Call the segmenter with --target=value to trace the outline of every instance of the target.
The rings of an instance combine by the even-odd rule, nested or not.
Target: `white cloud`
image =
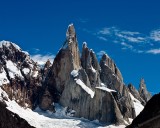
[[[135,32],[127,31],[121,31],[122,34],[134,36],[135,35],[141,34],[139,32]]]
[[[107,35],[111,34],[111,32],[112,28],[102,28],[98,33],[98,34]]]
[[[160,45],[160,43],[156,43],[159,42],[160,42],[160,29],[154,30],[149,33],[151,34],[145,34],[135,31],[131,31],[120,29],[116,27],[106,27],[102,28],[97,31],[98,30],[93,31],[83,30],[93,35],[99,39],[107,42],[108,41],[121,46],[120,48],[123,50],[127,50],[127,49],[131,51],[131,52],[138,53],[145,53],[156,54],[160,54],[160,49],[158,49]],[[103,52],[102,51],[96,54],[99,55],[97,56],[101,57]],[[147,50],[149,48],[152,50]]]
[[[140,37],[140,36],[137,37],[130,35],[132,32],[131,31],[129,35],[128,34],[123,34],[123,32],[118,32],[118,33],[116,33],[115,35],[118,36],[120,39],[125,40],[130,42],[139,43],[139,42],[144,42],[145,41],[145,38],[144,37]],[[133,33],[134,33],[134,32]]]
[[[41,65],[45,64],[48,59],[49,59],[51,63],[52,63],[55,57],[55,55],[46,54],[48,55],[35,54],[37,55],[31,55],[31,59],[32,59],[36,62]]]
[[[131,49],[133,49],[133,46],[124,42],[123,42],[120,44],[126,48]]]
[[[146,51],[146,53],[155,54],[160,54],[160,48],[158,49],[153,49]]]
[[[150,38],[155,41],[159,41],[160,43],[160,29],[156,29],[158,30],[153,30],[150,34]]]
[[[99,37],[103,36],[103,37],[105,36],[110,37],[108,36],[112,37],[110,36],[115,36],[115,38],[117,38],[121,41],[119,42],[125,41],[134,42],[132,43],[137,43],[146,41],[146,37],[142,36],[143,35],[139,32],[135,32],[123,30],[121,30],[115,27],[105,27],[103,28],[97,32],[97,36],[101,36]],[[101,39],[100,37],[99,39]]]
[[[99,39],[104,41],[108,41],[106,40],[108,39],[102,36],[98,36]]]

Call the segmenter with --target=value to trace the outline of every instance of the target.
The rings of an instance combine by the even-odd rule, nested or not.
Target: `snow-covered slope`
[[[77,118],[66,116],[66,109],[68,108],[64,108],[58,104],[55,104],[56,112],[57,113],[53,113],[49,111],[42,111],[41,109],[37,108],[33,111],[30,109],[26,109],[22,107],[21,107],[14,101],[9,100],[8,97],[7,93],[5,92],[0,88],[0,101],[1,101],[5,100],[2,98],[6,97],[8,100],[9,101],[5,101],[7,105],[7,109],[14,113],[18,114],[21,118],[25,119],[30,125],[35,127],[38,128],[63,128],[61,127],[70,128],[125,128],[125,126],[123,125],[116,126],[114,125],[103,125],[101,124],[97,121],[90,121],[86,119],[82,118]]]
[[[9,82],[8,77],[7,79],[7,75],[4,69],[5,68],[0,69],[2,70],[0,73],[0,86],[5,85],[3,84],[8,84]]]
[[[131,98],[133,101],[135,109],[136,115],[137,116],[138,116],[140,112],[144,109],[144,107],[141,103],[140,101],[135,98],[134,97],[131,93],[129,93],[131,97]]]

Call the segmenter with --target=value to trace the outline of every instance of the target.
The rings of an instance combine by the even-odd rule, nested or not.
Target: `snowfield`
[[[131,98],[133,101],[134,106],[135,108],[136,116],[138,116],[140,112],[144,109],[144,107],[141,103],[140,101],[135,98],[134,97],[131,93],[129,93],[131,97]]]
[[[56,113],[53,113],[49,111],[43,111],[37,107],[34,112],[30,109],[24,109],[24,108],[19,106],[15,101],[7,100],[9,101],[5,101],[8,107],[6,108],[11,111],[17,114],[22,118],[26,120],[29,124],[37,128],[125,128],[125,126],[123,125],[116,126],[114,125],[105,125],[100,123],[96,120],[94,121],[90,121],[86,119],[82,118],[78,118],[67,116],[66,115],[66,108],[63,107],[58,104],[55,104]],[[3,100],[2,95],[6,97],[8,97],[8,96],[0,87],[0,98],[1,102]]]

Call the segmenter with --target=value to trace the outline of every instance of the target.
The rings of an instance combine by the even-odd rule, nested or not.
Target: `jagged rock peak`
[[[143,99],[143,97],[142,99],[137,89],[130,83],[128,86],[129,92],[137,99],[143,104],[141,105],[145,105],[146,103]]]
[[[76,33],[75,34],[75,29],[73,23],[71,23],[68,27],[66,34],[67,39],[68,38],[71,37],[75,37]]]
[[[87,43],[85,42],[83,42],[82,46],[83,50],[85,48],[87,48]]]
[[[107,71],[109,74],[113,74],[112,73],[116,75],[117,76],[117,80],[118,78],[123,84],[123,79],[122,75],[120,71],[114,62],[107,54],[103,54],[103,55],[100,61],[101,68],[102,70],[106,70],[106,68],[108,68]]]
[[[141,78],[140,83],[140,89],[146,89],[146,86],[144,78]]]
[[[142,78],[140,81],[139,92],[140,96],[147,102],[151,97],[151,95],[147,90],[145,82],[146,81]]]
[[[19,46],[12,42],[3,40],[4,41],[0,41],[0,48],[4,47],[4,46],[8,48],[13,47],[17,50],[21,51],[21,48]]]
[[[108,56],[108,54],[104,53],[102,56],[102,60],[106,60],[111,57]]]

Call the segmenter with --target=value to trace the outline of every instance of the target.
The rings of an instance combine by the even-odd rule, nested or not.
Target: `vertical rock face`
[[[74,63],[73,64],[74,68],[78,70],[79,69],[81,64],[80,63],[80,56],[79,52],[78,43],[76,35],[74,26],[72,25],[74,24],[70,24],[68,27],[66,34],[66,42],[64,44],[63,48],[65,49],[66,46],[67,48],[70,52],[72,55],[74,59]]]
[[[140,96],[142,97],[145,102],[146,102],[151,98],[151,94],[147,91],[146,85],[144,79],[142,78],[140,82],[139,91]]]
[[[135,116],[135,112],[134,108],[133,103],[129,95],[128,90],[123,83],[123,78],[119,70],[116,65],[113,61],[108,55],[104,54],[100,62],[101,69],[101,73],[100,76],[101,80],[108,88],[116,90],[117,92],[116,100],[118,105],[121,112],[125,119],[126,118],[134,118]]]
[[[100,77],[99,70],[100,72],[100,67],[98,61],[94,52],[88,48],[86,43],[83,43],[82,53],[81,60],[82,68],[85,69],[86,72],[88,76],[91,86],[91,87],[95,87],[100,85],[100,79],[99,75]]]
[[[60,50],[53,63],[52,68],[52,69],[54,76],[56,84],[56,88],[57,87],[59,92],[61,93],[63,90],[65,86],[65,85],[69,79],[70,78],[70,74],[72,70],[76,70],[80,69],[80,55],[79,51],[78,44],[75,31],[73,24],[70,24],[68,27],[66,35],[66,40],[63,46]],[[61,89],[58,88],[61,87]]]
[[[80,68],[80,55],[77,40],[75,30],[73,24],[70,24],[68,27],[66,34],[66,40],[55,58],[52,66],[48,72],[46,77],[45,80],[42,93],[40,100],[41,108],[46,109],[50,106],[43,105],[44,103],[41,102],[46,101],[42,99],[46,97],[45,95],[44,97],[46,90],[50,96],[46,96],[51,100],[47,100],[50,102],[45,104],[51,104],[52,104],[53,100],[54,102],[58,102],[61,95],[66,85],[69,83],[70,79],[70,74],[72,70],[79,70]],[[47,91],[46,89],[47,87]]]

